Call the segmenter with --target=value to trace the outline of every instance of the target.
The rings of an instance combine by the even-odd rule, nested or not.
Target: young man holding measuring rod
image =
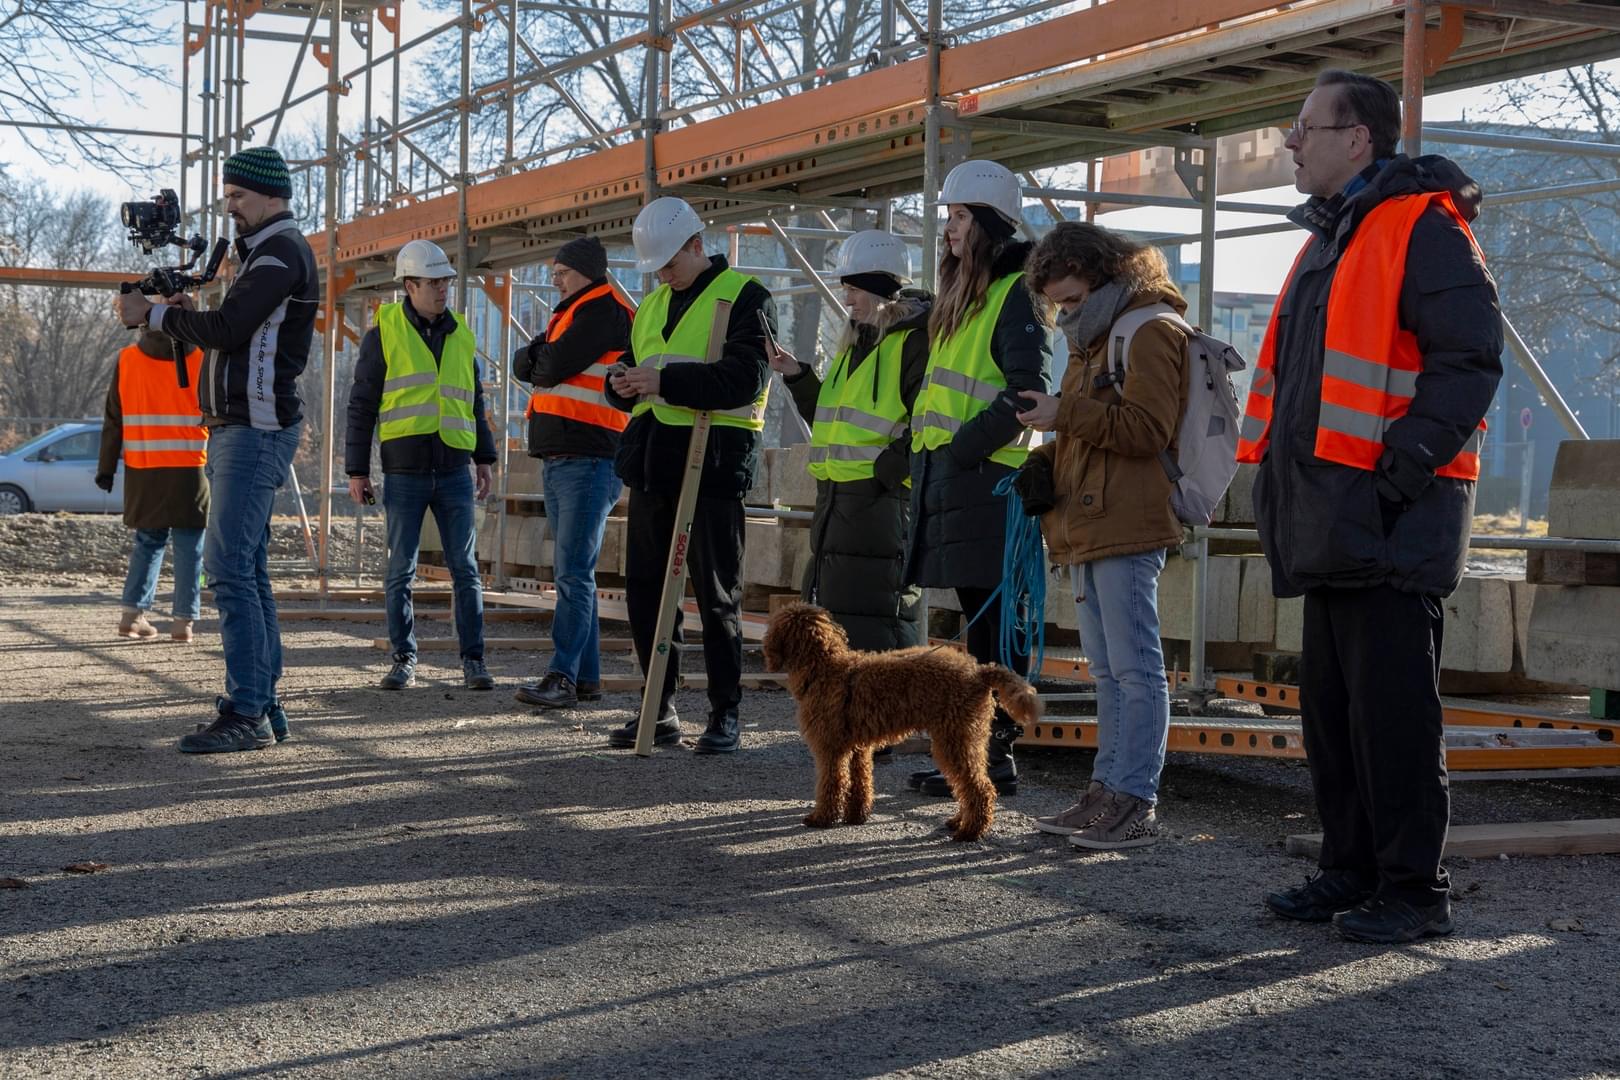
[[[680,727],[671,703],[683,640],[680,602],[685,576],[690,573],[701,621],[710,710],[707,727],[693,747],[697,753],[730,753],[740,746],[742,642],[740,615],[745,496],[759,460],[769,374],[762,325],[775,332],[775,302],[760,283],[731,269],[724,257],[704,254],[701,218],[684,200],[667,196],[650,202],[638,215],[632,232],[640,271],[655,274],[660,284],[639,306],[631,329],[631,347],[607,379],[603,394],[610,403],[632,414],[617,456],[617,472],[630,491],[626,560],[626,599],[636,653],[647,680],[641,716],[609,734],[609,745],[648,754],[653,746],[679,743]]]

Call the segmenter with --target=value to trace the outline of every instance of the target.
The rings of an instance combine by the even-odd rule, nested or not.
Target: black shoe
[[[401,690],[415,685],[415,677],[416,659],[410,656],[396,656],[390,670],[379,682],[379,687],[386,690]]]
[[[1448,900],[1444,899],[1433,905],[1418,907],[1406,901],[1375,897],[1357,907],[1334,914],[1331,921],[1341,937],[1353,941],[1381,944],[1408,943],[1427,936],[1450,934],[1454,929]]]
[[[1286,918],[1308,922],[1327,922],[1337,914],[1355,908],[1372,897],[1374,890],[1368,879],[1347,872],[1323,870],[1308,878],[1303,885],[1283,891],[1266,894],[1264,905],[1274,913]]]
[[[660,718],[655,727],[653,741],[655,746],[677,745],[682,737],[679,722],[672,709],[665,716]],[[630,720],[622,726],[611,731],[608,736],[608,745],[613,748],[624,749],[634,748],[639,728],[639,716]]]
[[[892,764],[895,759],[895,749],[892,745],[879,748],[873,751],[872,756],[872,760],[874,764]]]
[[[271,728],[275,742],[280,743],[290,739],[290,731],[286,712],[280,701],[273,701],[270,706],[266,718]]]
[[[216,720],[203,729],[184,736],[178,741],[181,753],[212,753],[262,749],[275,741],[270,725],[264,718],[253,719],[222,709]]]
[[[1011,756],[1007,756],[1001,761],[990,765],[987,770],[988,775],[998,794],[1005,796],[1017,795],[1018,783],[1016,766]],[[917,788],[921,794],[932,797],[949,798],[955,795],[943,774],[936,771],[922,780]]]
[[[514,694],[517,701],[544,708],[567,708],[578,704],[579,697],[574,683],[565,675],[559,672],[549,672],[536,682],[522,684]]]
[[[719,754],[736,752],[740,746],[740,726],[735,709],[729,709],[722,713],[711,714],[707,728],[694,744],[694,752],[700,754]]]
[[[575,685],[575,690],[578,701],[583,702],[599,701],[602,697],[602,684],[598,682],[589,682],[581,681]]]
[[[484,661],[480,658],[469,658],[463,660],[464,689],[482,691],[494,690],[495,682],[493,677],[488,671]]]
[[[937,768],[913,772],[907,777],[906,784],[909,789],[920,790],[923,785],[929,781],[937,778],[942,779],[943,775]]]

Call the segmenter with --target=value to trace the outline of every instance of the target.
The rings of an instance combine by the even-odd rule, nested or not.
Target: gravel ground
[[[1309,865],[1282,852],[1284,834],[1314,828],[1305,769],[1288,762],[1179,756],[1167,766],[1162,813],[1174,837],[1138,854],[1085,854],[1032,830],[1030,816],[1064,808],[1086,776],[1087,753],[1020,751],[1025,781],[982,844],[954,845],[935,831],[948,806],[905,791],[903,778],[922,758],[879,769],[877,814],[869,825],[818,832],[802,828],[813,777],[784,692],[749,692],[744,751],[731,758],[701,758],[682,746],[642,760],[603,748],[602,733],[632,715],[634,696],[538,717],[511,700],[510,685],[534,672],[534,654],[495,651],[496,694],[463,692],[445,653],[430,653],[420,686],[398,695],[367,688],[383,670],[375,623],[287,622],[285,684],[296,739],[266,751],[188,759],[173,741],[204,715],[222,677],[215,622],[205,619],[197,646],[121,642],[111,637],[118,583],[19,586],[14,573],[0,600],[0,874],[30,885],[0,892],[0,1077],[820,1077],[1355,1077],[1562,1078],[1620,1076],[1612,1009],[1620,956],[1620,858],[1455,860],[1457,935],[1398,950],[1346,944],[1323,928],[1273,921],[1257,904],[1262,889],[1301,880]],[[1458,822],[1620,816],[1620,781],[1458,784]],[[676,704],[694,736],[704,699],[682,691]],[[493,635],[538,634],[536,625],[498,623]],[[63,873],[84,861],[107,864],[100,873]]]

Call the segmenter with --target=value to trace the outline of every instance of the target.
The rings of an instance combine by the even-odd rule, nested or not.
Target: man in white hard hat
[[[660,284],[639,306],[632,326],[630,347],[603,390],[609,402],[633,415],[621,438],[616,468],[630,491],[626,560],[626,596],[635,648],[644,671],[650,662],[666,563],[692,424],[698,411],[710,411],[712,422],[692,530],[688,564],[701,618],[710,710],[707,727],[693,748],[700,753],[726,753],[738,750],[742,639],[739,619],[745,494],[752,484],[759,458],[769,374],[760,317],[775,331],[775,302],[760,283],[731,269],[723,256],[704,254],[701,218],[684,200],[665,196],[646,205],[632,228],[639,270],[655,274]],[[668,666],[661,696],[655,743],[665,745],[680,742],[680,727],[671,703],[681,652],[681,617],[677,612],[674,653]],[[718,361],[706,363],[717,302],[733,304]],[[635,745],[639,716],[610,734],[610,745],[624,749]]]
[[[417,654],[411,588],[417,564],[421,527],[426,511],[433,511],[453,581],[455,622],[466,689],[490,690],[495,686],[483,660],[482,597],[475,552],[475,503],[488,496],[497,455],[477,372],[474,336],[462,315],[447,310],[448,291],[455,272],[442,249],[427,240],[413,240],[400,249],[394,279],[402,283],[405,299],[379,307],[374,325],[361,342],[348,408],[346,464],[350,493],[356,502],[375,503],[370,467],[372,433],[380,436],[389,561],[385,583],[386,609],[393,664],[379,686],[399,691],[415,684]]]

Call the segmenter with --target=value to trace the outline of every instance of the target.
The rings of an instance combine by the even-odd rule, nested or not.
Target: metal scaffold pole
[[[1403,151],[1407,156],[1415,158],[1421,154],[1421,140],[1425,62],[1425,0],[1405,0],[1405,13],[1403,31],[1402,101],[1403,123],[1402,137]]]
[[[333,0],[330,7],[325,164],[325,189],[324,193],[326,260],[324,309],[326,326],[324,334],[321,414],[323,418],[320,503],[320,531],[317,564],[318,587],[323,598],[329,590],[335,409],[337,352],[343,317],[337,307],[337,229],[339,168],[339,100],[342,84],[339,66],[343,0]]]
[[[941,181],[940,166],[940,79],[942,0],[929,0],[927,19],[927,63],[928,93],[925,117],[925,139],[922,200],[922,253],[921,280],[926,288],[934,291],[938,286],[937,277],[939,229],[937,200]]]

